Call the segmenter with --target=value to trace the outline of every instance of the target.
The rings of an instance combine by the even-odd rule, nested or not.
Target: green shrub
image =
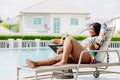
[[[114,36],[113,38],[112,36],[112,41],[120,41],[120,36]]]
[[[56,39],[60,39],[62,37],[60,36],[54,36],[40,35],[41,36],[37,35],[38,36],[28,35],[29,36],[25,35],[22,36],[18,35],[1,35],[0,38],[0,40],[6,40],[10,38],[16,39],[15,40],[19,38],[19,39],[28,40],[32,40],[36,39],[47,40]]]
[[[120,35],[120,31],[118,31],[118,35]]]
[[[84,39],[88,37],[86,36],[72,36],[77,40],[83,40]]]
[[[4,23],[4,24],[1,25],[5,28],[8,29],[9,29],[9,24]]]
[[[14,26],[14,32],[19,32],[19,26],[20,25],[16,24]]]
[[[37,39],[46,40],[56,39],[60,39],[61,37],[61,35],[56,35],[58,36],[52,35],[53,36],[47,35],[21,35],[23,36],[19,35],[0,35],[0,40],[8,40],[10,38],[16,39],[15,40],[19,38],[19,39],[28,40],[33,40]],[[86,38],[88,36],[71,36],[73,37],[77,40],[82,40]],[[118,36],[114,36],[113,38],[112,36],[112,41],[120,41],[120,37]]]

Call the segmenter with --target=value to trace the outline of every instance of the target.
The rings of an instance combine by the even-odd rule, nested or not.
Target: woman
[[[84,50],[88,50],[90,49],[95,50],[99,49],[99,48],[101,45],[104,38],[104,37],[106,30],[106,26],[104,23],[101,27],[101,24],[96,22],[96,23],[91,24],[90,27],[90,36],[91,37],[87,38],[81,42],[81,44],[78,43],[74,38],[70,37],[66,37],[66,38],[64,42],[63,47],[59,48],[57,51],[58,55],[55,57],[43,60],[37,61],[32,61],[28,59],[26,59],[26,64],[27,62],[28,66],[32,68],[40,66],[49,65],[53,65],[57,66],[69,63],[70,62],[78,63],[79,59],[79,57],[80,53]],[[94,63],[95,59],[94,60],[95,54],[95,53],[85,52],[83,55],[81,64],[82,63],[86,64],[87,63],[92,63],[90,64]],[[64,54],[59,54],[62,52]]]

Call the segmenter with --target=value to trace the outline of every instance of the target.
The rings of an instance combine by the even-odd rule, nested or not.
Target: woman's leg
[[[34,68],[35,67],[48,65],[52,65],[58,62],[62,59],[62,54],[59,54],[58,56],[46,59],[38,61],[31,61],[30,59],[26,59],[26,63],[27,63],[29,67]]]
[[[85,50],[76,40],[71,37],[68,37],[65,39],[63,51],[63,56],[61,61],[55,64],[56,65],[60,65],[67,64],[69,56],[71,56],[76,63],[78,62],[80,53],[84,50]],[[87,53],[84,53],[82,59],[82,63],[89,63],[90,59],[89,53],[85,52]]]

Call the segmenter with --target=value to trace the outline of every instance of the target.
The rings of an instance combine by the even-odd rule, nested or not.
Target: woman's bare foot
[[[67,62],[66,62],[61,61],[57,63],[52,66],[59,66],[67,64]]]
[[[29,59],[26,59],[26,63],[27,63],[29,67],[33,68],[36,67],[34,62]]]

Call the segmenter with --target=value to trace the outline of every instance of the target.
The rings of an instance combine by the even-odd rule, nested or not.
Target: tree
[[[9,24],[4,23],[4,24],[1,25],[5,28],[8,29],[9,29]]]
[[[15,32],[19,32],[19,25],[17,24],[14,25],[14,30]]]

